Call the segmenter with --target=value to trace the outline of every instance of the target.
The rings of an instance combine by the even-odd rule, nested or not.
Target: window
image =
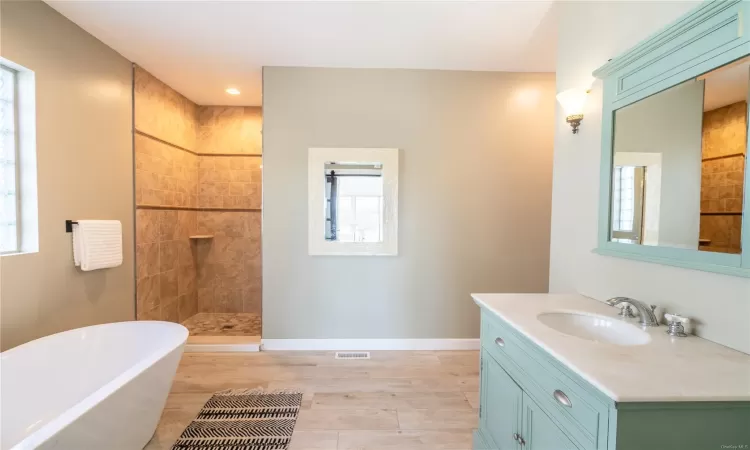
[[[613,231],[632,231],[633,227],[635,207],[635,166],[619,166],[615,168],[613,196]]]
[[[18,93],[17,72],[4,65],[0,65],[0,205],[0,254],[20,252],[21,240],[20,231],[21,227],[20,220],[19,169],[19,147],[17,127],[18,121]]]
[[[621,165],[623,166],[615,166],[613,176],[612,205],[612,241],[624,243],[642,243],[642,231],[644,196],[645,167],[641,166]]]
[[[337,164],[335,170],[331,170],[326,173],[326,240],[342,242],[368,242],[375,243],[383,241],[384,206],[383,201],[383,179],[381,170],[370,165],[355,165]]]
[[[342,242],[383,242],[383,191],[382,176],[351,176],[340,178],[337,203],[339,234],[338,239]]]
[[[398,178],[399,148],[310,148],[308,155],[308,249],[309,255],[346,255],[389,256],[398,254]]]
[[[38,231],[38,209],[37,194],[35,104],[35,77],[34,72],[0,57],[0,255],[7,255],[38,252],[39,248]]]

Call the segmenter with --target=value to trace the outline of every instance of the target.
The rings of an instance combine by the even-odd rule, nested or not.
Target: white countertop
[[[548,327],[537,319],[538,314],[551,311],[584,312],[599,314],[618,318],[619,309],[580,295],[554,294],[471,294],[476,303],[495,314],[616,402],[721,401],[750,401],[750,355],[723,346],[695,336],[683,338],[672,337],[666,334],[666,326],[644,328],[652,340],[644,345],[624,346],[592,341],[567,335]]]

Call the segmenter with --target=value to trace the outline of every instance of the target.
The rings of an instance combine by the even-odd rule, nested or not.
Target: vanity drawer
[[[548,355],[534,344],[497,318],[483,314],[482,323],[482,346],[502,363],[507,364],[508,360],[520,370],[520,379],[516,380],[528,394],[541,404],[545,409],[557,419],[568,423],[578,430],[578,438],[593,443],[595,449],[599,439],[600,424],[606,423],[609,408],[596,399],[588,390],[594,390],[592,386],[582,386],[550,361]]]

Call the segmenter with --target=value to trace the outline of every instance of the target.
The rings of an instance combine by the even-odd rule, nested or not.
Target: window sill
[[[19,256],[26,255],[35,254],[39,253],[38,249],[33,251],[16,251],[12,252],[0,253],[0,257]]]

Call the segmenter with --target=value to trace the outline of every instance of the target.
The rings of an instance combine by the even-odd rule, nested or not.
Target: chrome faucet
[[[639,311],[640,317],[639,324],[644,327],[659,326],[659,322],[653,311],[655,306],[650,306],[640,301],[626,297],[615,297],[606,301],[606,304],[613,306],[617,305],[621,303],[626,303],[633,306],[635,309]]]

